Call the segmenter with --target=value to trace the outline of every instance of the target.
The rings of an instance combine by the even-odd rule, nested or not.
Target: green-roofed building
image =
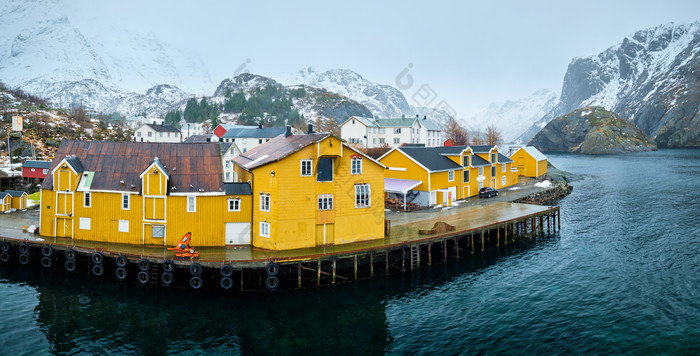
[[[351,117],[340,125],[341,131],[341,138],[349,143],[362,147],[372,148],[387,145],[390,147],[398,147],[406,145],[420,145],[428,147],[432,147],[441,146],[443,141],[441,127],[433,120],[425,116],[421,118],[419,115],[412,117],[390,118],[381,118]]]

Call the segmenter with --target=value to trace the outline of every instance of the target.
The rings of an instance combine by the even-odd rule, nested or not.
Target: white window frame
[[[384,144],[385,143],[385,139],[384,138],[380,138],[379,140],[379,144]]]
[[[261,211],[270,212],[270,194],[266,194],[262,193],[260,195],[260,209]]]
[[[492,167],[491,171],[491,175],[492,177],[496,177],[497,175],[497,173],[496,166],[492,166],[491,169]]]
[[[483,166],[481,167],[479,167],[479,176],[484,176],[484,173]]]
[[[151,237],[156,238],[165,238],[165,226],[163,225],[151,225]],[[155,236],[157,235],[153,232],[157,229],[162,230],[162,232],[161,236]]]
[[[196,212],[196,196],[187,196],[187,212]]]
[[[270,236],[270,223],[266,222],[260,222],[259,227],[259,236],[269,238]]]
[[[385,134],[385,128],[379,128],[379,134]]]
[[[394,144],[400,144],[400,139],[398,138],[394,138]]]
[[[88,208],[92,207],[91,206],[91,192],[86,192],[88,191],[84,192],[83,201],[83,207]]]
[[[454,170],[450,170],[449,172],[448,170],[448,182],[453,182],[454,180]]]
[[[361,157],[359,158],[351,158],[351,174],[362,174],[362,159]]]
[[[48,174],[48,169],[43,169],[43,174],[46,174],[44,175]]]
[[[229,212],[234,212],[240,211],[241,199],[229,198],[227,201],[227,207]],[[233,207],[232,205],[233,202]]]
[[[225,181],[227,181],[227,182],[231,180],[231,174],[230,172],[226,172],[225,175],[226,176]]]
[[[483,181],[479,181],[478,184],[478,189],[484,188],[483,187]]]
[[[84,230],[91,230],[91,218],[81,217],[79,220],[79,229]]]
[[[394,128],[394,134],[401,134],[401,128]]]
[[[504,176],[506,175],[502,176],[502,181],[501,179],[502,183],[501,181],[502,184],[500,185],[505,186],[506,184],[506,176]]]
[[[333,194],[320,194],[317,199],[318,203],[318,210],[333,210]]]
[[[118,223],[118,231],[120,232],[124,232],[128,233],[129,231],[129,220],[119,220]]]
[[[468,169],[463,171],[463,182],[466,183],[470,182],[470,169],[469,171]],[[466,178],[467,178],[465,181],[464,177],[466,173]]]
[[[502,166],[502,172],[505,173],[506,171],[506,164],[504,163],[500,165]]]
[[[355,192],[355,208],[367,208],[371,207],[371,189],[368,183],[362,184],[355,184],[354,188]],[[366,203],[362,204],[363,199]]]
[[[304,160],[300,160],[300,176],[312,176],[313,174],[313,161],[309,159],[302,159]],[[308,172],[305,172],[305,168],[309,168],[308,169]],[[305,167],[305,164],[309,166]]]
[[[130,210],[130,195],[125,193],[123,193],[122,196],[122,205],[122,210]]]
[[[497,163],[497,154],[495,153],[491,153],[491,163]]]

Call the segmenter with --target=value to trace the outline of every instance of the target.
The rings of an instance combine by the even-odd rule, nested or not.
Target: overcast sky
[[[671,22],[680,24],[700,20],[700,1],[613,1],[419,1],[312,1],[160,1],[124,0],[108,2],[89,0],[67,0],[71,21],[85,31],[88,26],[95,30],[123,27],[154,34],[158,38],[190,51],[197,52],[208,68],[214,84],[231,75],[243,63],[251,73],[274,77],[280,73],[290,73],[307,66],[351,69],[373,82],[397,86],[396,77],[407,67],[414,84],[402,90],[409,101],[420,85],[428,84],[439,98],[448,102],[462,116],[495,101],[522,98],[539,89],[548,88],[559,92],[567,66],[573,57],[597,54],[638,30]]]

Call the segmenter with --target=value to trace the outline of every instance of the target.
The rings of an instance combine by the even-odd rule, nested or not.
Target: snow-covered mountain
[[[67,107],[83,104],[86,108],[103,111],[139,112],[148,107],[168,106],[167,102],[173,95],[183,96],[185,92],[173,86],[184,87],[191,91],[200,92],[213,86],[204,67],[197,58],[159,40],[152,36],[122,30],[85,34],[72,23],[60,0],[5,0],[0,3],[0,79],[6,84],[43,97],[56,105]],[[160,83],[168,83],[170,94],[162,97],[155,93],[165,94],[160,88]],[[141,100],[148,97],[164,101],[160,103],[145,103]]]
[[[503,138],[506,142],[514,141],[534,123],[540,119],[554,108],[558,101],[558,94],[548,89],[542,89],[524,98],[515,100],[508,100],[504,102],[492,103],[487,107],[472,115],[466,122],[471,129],[484,132],[489,124],[493,124],[497,128],[502,130]]]
[[[576,109],[591,106],[601,106],[634,123],[657,142],[660,147],[700,147],[700,80],[700,21],[691,24],[679,25],[671,23],[639,31],[597,55],[573,59],[564,78],[561,96],[557,105],[520,137],[526,143],[545,125],[554,118],[564,115]]]

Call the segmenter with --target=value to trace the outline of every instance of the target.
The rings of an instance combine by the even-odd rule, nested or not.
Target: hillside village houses
[[[207,133],[202,123],[188,123],[182,119],[179,124],[180,126],[180,130],[183,140],[187,140],[190,137],[194,135],[203,135]]]
[[[154,123],[148,123],[141,126],[134,132],[134,141],[141,142],[157,142],[178,143],[182,141],[180,130],[171,125],[167,125],[163,123],[158,124]]]
[[[432,147],[441,146],[443,142],[442,135],[442,131],[439,125],[425,116],[421,118],[417,115],[416,117],[388,118],[369,118],[353,116],[340,125],[341,133],[341,138],[345,140],[349,143],[369,148],[380,147],[386,145],[390,147],[397,147],[406,144],[423,144],[427,147]]]

